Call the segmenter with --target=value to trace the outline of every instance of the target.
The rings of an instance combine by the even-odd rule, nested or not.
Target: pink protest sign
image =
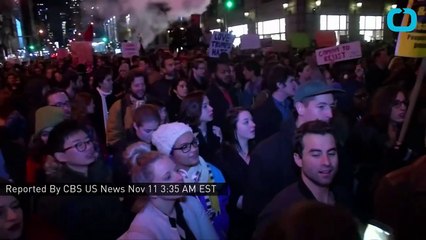
[[[316,50],[316,57],[317,63],[318,65],[322,65],[331,63],[354,59],[361,58],[362,56],[361,46],[359,41],[355,41],[357,42],[353,42],[339,45],[335,47],[331,47],[319,49]]]
[[[71,45],[71,51],[73,56],[73,60],[77,61],[77,64],[85,64],[85,65],[94,63],[93,62],[93,52],[91,42],[85,41],[81,41],[77,42],[72,42]]]

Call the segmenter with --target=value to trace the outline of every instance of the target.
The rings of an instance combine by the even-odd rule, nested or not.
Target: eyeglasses
[[[53,104],[50,106],[61,107],[59,108],[68,107],[70,106],[70,102],[68,101],[66,102],[59,102],[55,104]]]
[[[197,148],[198,148],[199,144],[197,139],[195,139],[190,143],[186,143],[181,146],[182,147],[176,148],[172,148],[172,150],[180,150],[184,153],[188,153],[191,149],[192,147]]]
[[[65,148],[64,147],[63,152],[67,152],[66,151],[71,149],[74,148],[78,151],[80,152],[84,152],[87,148],[88,145],[93,144],[93,141],[90,139],[86,140],[87,141],[77,143],[70,147]]]
[[[408,106],[409,102],[408,104],[408,101],[402,101],[396,100],[392,102],[392,106],[395,107],[400,108],[402,105],[407,106]]]

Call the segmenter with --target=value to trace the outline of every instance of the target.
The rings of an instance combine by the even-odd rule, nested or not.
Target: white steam
[[[96,8],[97,13],[95,14],[102,19],[108,19],[114,16],[121,17],[130,14],[130,27],[132,30],[133,37],[141,35],[143,39],[143,45],[146,46],[154,40],[156,36],[166,30],[172,22],[177,21],[180,17],[187,18],[194,14],[202,14],[207,8],[210,3],[210,0],[94,0],[82,2],[85,15],[89,16],[93,14],[92,6]],[[117,28],[119,26],[117,21]]]

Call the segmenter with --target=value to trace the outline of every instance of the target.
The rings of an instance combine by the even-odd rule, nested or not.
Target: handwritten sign
[[[241,40],[240,49],[243,50],[257,49],[261,48],[261,42],[258,34],[246,34],[241,36]]]
[[[231,34],[226,32],[214,32],[210,42],[209,53],[209,57],[216,58],[218,58],[222,53],[226,53],[228,54],[232,51],[233,42],[235,38],[236,37]]]
[[[121,43],[122,51],[122,56],[125,58],[130,58],[136,55],[137,56],[139,56],[139,49],[140,45],[137,43],[128,43],[130,42],[124,43],[125,42]]]
[[[362,56],[361,46],[359,41],[355,41],[357,42],[353,42],[339,45],[335,47],[324,48],[316,50],[316,57],[317,63],[318,65],[322,65],[331,63],[354,59],[361,58]]]

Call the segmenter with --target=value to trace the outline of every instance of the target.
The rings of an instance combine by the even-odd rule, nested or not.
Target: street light
[[[391,7],[393,9],[397,8],[397,4],[392,4]]]
[[[362,7],[362,2],[357,2],[356,5],[359,9],[360,8]]]
[[[247,17],[249,16],[249,12],[244,12],[244,16]]]
[[[318,8],[321,4],[321,1],[319,0],[317,0],[315,3],[315,4]]]
[[[41,28],[39,31],[40,34],[43,34],[44,32]]]
[[[284,9],[287,9],[289,6],[289,4],[287,3],[285,3],[282,5]]]

